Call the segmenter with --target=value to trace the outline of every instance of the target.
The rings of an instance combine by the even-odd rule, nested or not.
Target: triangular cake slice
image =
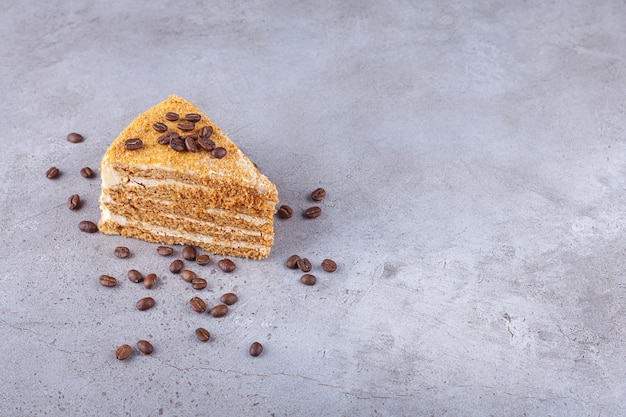
[[[100,201],[102,215],[98,225],[101,232],[166,244],[187,244],[200,247],[213,254],[254,258],[264,258],[268,256],[273,243],[273,220],[278,197],[276,188],[226,135],[194,105],[180,97],[172,95],[133,120],[110,145],[101,162],[102,187]]]

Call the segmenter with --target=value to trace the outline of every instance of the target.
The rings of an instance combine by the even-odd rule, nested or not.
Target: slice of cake
[[[100,202],[102,215],[98,225],[101,232],[166,244],[187,244],[200,247],[214,254],[254,258],[264,258],[268,256],[273,243],[273,220],[278,197],[276,188],[226,135],[194,105],[180,97],[172,95],[133,120],[113,142],[103,157],[100,168],[102,183]]]

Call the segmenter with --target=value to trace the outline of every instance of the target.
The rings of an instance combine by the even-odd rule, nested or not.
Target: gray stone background
[[[273,416],[619,416],[625,414],[625,170],[626,4],[622,1],[275,1],[103,2],[49,1],[0,2],[0,197],[1,256],[0,261],[0,416],[85,415],[174,416],[238,415]],[[238,269],[228,276],[211,264],[195,270],[210,281],[201,295],[211,304],[225,291],[236,291],[241,299],[222,320],[191,313],[186,301],[197,293],[167,271],[170,259],[157,257],[154,244],[77,231],[79,220],[98,220],[99,176],[89,181],[77,174],[82,166],[96,168],[110,141],[138,114],[173,93],[188,98],[219,124],[277,186],[281,201],[299,212],[311,204],[306,195],[320,185],[328,191],[320,219],[277,221],[275,247],[266,261],[236,260]],[[329,256],[340,264],[334,275],[314,269],[319,284],[306,288],[282,263],[295,252],[317,263]],[[151,339],[156,352],[120,362],[112,356],[117,345]],[[158,273],[160,284],[150,291],[123,278],[129,268]],[[100,288],[96,278],[105,272],[121,279],[118,289]],[[134,310],[135,300],[152,294],[158,305],[145,313]],[[194,340],[193,329],[204,325],[214,335],[207,345]],[[64,201],[75,192],[86,202],[78,212],[68,211]],[[111,255],[115,245],[130,246],[134,256],[123,261]],[[247,347],[257,339],[266,349],[258,359],[248,356]],[[63,172],[57,180],[46,180],[43,173],[53,164]],[[87,138],[75,145],[64,139],[73,130]]]

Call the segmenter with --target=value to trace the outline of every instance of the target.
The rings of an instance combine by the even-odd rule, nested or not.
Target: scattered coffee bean
[[[159,255],[164,256],[170,256],[173,252],[174,251],[173,248],[166,246],[158,246],[156,250]]]
[[[185,270],[187,269],[180,271],[180,276],[185,282],[192,283],[193,280],[197,278],[197,274],[194,272],[190,270]]]
[[[157,277],[157,275],[153,273],[151,273],[145,276],[143,283],[145,289],[151,289],[154,285],[156,281]]]
[[[93,177],[94,174],[92,169],[88,167],[83,167],[80,171],[80,175],[85,178],[89,178]]]
[[[336,262],[330,259],[324,259],[321,264],[321,268],[326,272],[332,272],[336,271],[337,267]]]
[[[193,289],[199,290],[203,289],[207,287],[207,282],[205,279],[201,278],[195,278],[191,281],[191,285]]]
[[[222,317],[226,315],[228,312],[228,306],[224,304],[218,304],[210,309],[210,315],[216,318]]]
[[[300,257],[299,256],[294,254],[288,258],[285,264],[287,268],[291,269],[295,269],[298,268],[298,264],[297,263],[300,259]]]
[[[130,138],[132,139],[127,139],[124,143],[124,145],[125,149],[130,150],[137,150],[143,147],[143,142],[138,138]]]
[[[78,194],[74,194],[69,197],[67,201],[67,206],[70,210],[74,210],[78,208],[80,204],[80,198]]]
[[[174,273],[175,274],[180,273],[184,266],[183,260],[177,259],[170,264],[169,268],[170,272]]]
[[[180,137],[180,135],[176,132],[169,132],[157,138],[157,142],[162,145],[170,145],[172,139]]]
[[[314,275],[310,274],[307,273],[302,275],[300,280],[304,285],[308,285],[310,286],[315,285],[316,281],[316,277]]]
[[[138,283],[143,281],[144,279],[143,275],[138,271],[133,269],[130,269],[127,274],[128,278],[131,282]]]
[[[296,263],[298,268],[303,272],[310,272],[312,268],[312,264],[311,263],[307,258],[302,258],[296,261]]]
[[[197,253],[195,247],[188,245],[183,248],[182,255],[185,260],[187,260],[192,261],[196,259]]]
[[[198,328],[195,330],[195,334],[198,340],[199,340],[202,342],[207,342],[210,338],[210,332],[203,328]]]
[[[141,311],[145,311],[155,306],[155,300],[151,297],[145,297],[136,302],[136,308]]]
[[[213,151],[215,148],[215,143],[211,140],[207,138],[203,137],[200,137],[197,141],[197,145],[198,145],[202,148],[208,151]]]
[[[57,177],[59,175],[60,171],[56,167],[52,167],[48,169],[45,174],[48,179],[53,179]]]
[[[201,128],[198,133],[200,138],[209,139],[213,133],[213,127],[211,126],[205,126]]]
[[[206,303],[201,298],[197,297],[194,297],[190,299],[190,303],[191,307],[195,312],[202,313],[206,312],[206,307],[207,309]]]
[[[317,206],[314,206],[307,208],[304,213],[305,217],[310,218],[315,218],[320,216],[321,214],[321,208]]]
[[[222,147],[217,147],[211,151],[211,155],[216,158],[219,159],[223,158],[227,153],[226,149]]]
[[[186,149],[190,152],[197,152],[198,148],[197,150],[196,142],[193,136],[194,135],[190,135],[185,137],[185,143]]]
[[[172,149],[179,152],[183,152],[186,150],[185,141],[182,137],[178,136],[179,137],[174,137],[172,136],[170,140],[169,145]]]
[[[106,275],[101,275],[99,278],[99,282],[101,286],[108,287],[112,287],[116,286],[117,282],[116,278]]]
[[[232,293],[225,293],[220,297],[220,301],[224,304],[227,305],[231,305],[235,304],[238,300],[238,298],[236,294]]]
[[[180,130],[185,131],[191,131],[195,128],[195,124],[193,122],[187,121],[182,121],[177,124],[177,126]]]
[[[71,133],[67,135],[67,140],[72,143],[78,143],[83,141],[84,139],[85,138],[81,135],[77,133]]]
[[[311,199],[315,201],[321,201],[324,199],[326,195],[326,191],[322,188],[318,188],[312,192],[311,195]]]
[[[119,246],[114,249],[114,254],[116,257],[124,259],[129,257],[131,253],[129,248],[123,246]]]
[[[79,224],[79,229],[84,232],[89,233],[94,233],[98,231],[98,228],[96,224],[90,221],[81,221]]]
[[[149,341],[145,340],[139,340],[137,343],[137,349],[141,352],[147,355],[149,355],[153,353],[154,349],[152,345]]]
[[[119,360],[124,360],[130,357],[132,353],[132,348],[131,346],[127,344],[123,344],[116,349],[115,354],[116,358]]]
[[[218,260],[218,265],[221,270],[225,272],[229,273],[234,271],[236,267],[233,261],[229,259],[223,259],[219,261]]]
[[[205,254],[201,254],[196,257],[196,263],[199,265],[206,265],[210,263],[210,259],[209,255]]]
[[[263,351],[263,347],[261,343],[257,342],[253,342],[250,347],[249,350],[249,354],[254,357],[260,356]]]
[[[287,219],[292,217],[293,215],[293,209],[290,207],[286,205],[281,205],[277,212],[278,217],[283,219]]]
[[[165,123],[158,122],[153,124],[153,129],[158,132],[161,133],[166,132],[168,129],[167,125],[163,124]]]
[[[189,113],[184,116],[185,120],[195,123],[201,120],[201,116],[198,114],[193,113]]]
[[[177,113],[171,112],[167,112],[165,115],[165,119],[169,121],[176,121],[179,119],[179,115]]]

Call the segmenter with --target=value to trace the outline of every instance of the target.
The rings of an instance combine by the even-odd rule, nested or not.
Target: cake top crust
[[[222,182],[229,184],[243,184],[259,191],[277,196],[275,187],[255,166],[248,158],[228,137],[225,133],[192,103],[176,95],[170,95],[167,99],[138,115],[119,135],[112,143],[102,158],[101,169],[107,165],[131,170],[135,167],[144,170],[156,169],[170,172],[173,179],[178,174],[183,174],[201,179],[206,178],[218,178]],[[162,137],[168,133],[172,136],[182,137],[170,146]],[[202,135],[210,141],[208,147],[202,147],[200,143]],[[188,140],[189,149],[185,144],[185,136],[191,136]],[[195,146],[196,152],[191,151]],[[210,150],[213,145],[215,151]]]

